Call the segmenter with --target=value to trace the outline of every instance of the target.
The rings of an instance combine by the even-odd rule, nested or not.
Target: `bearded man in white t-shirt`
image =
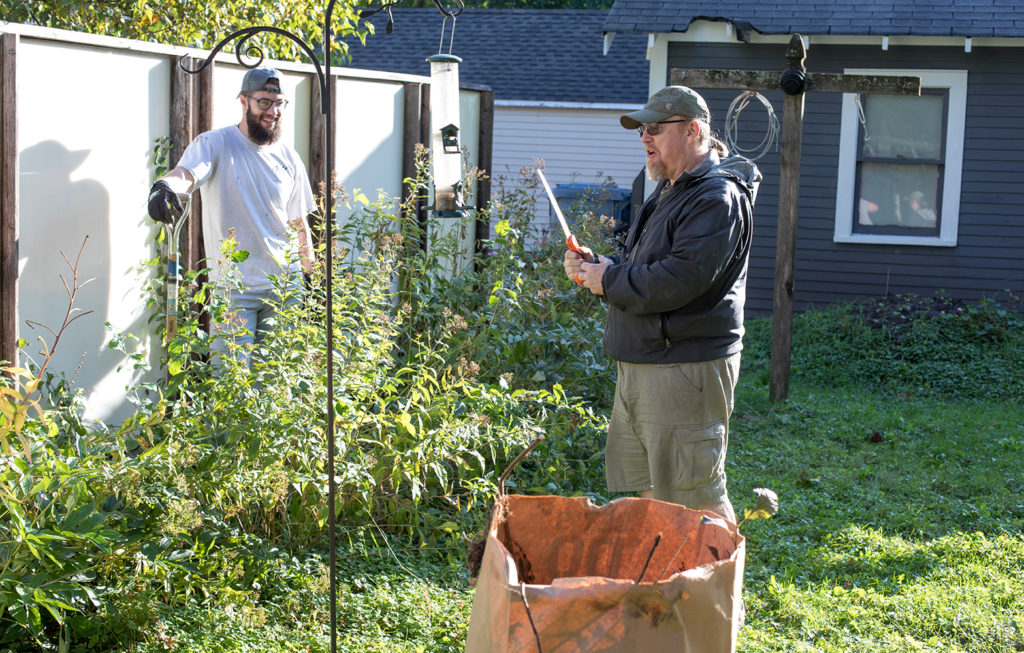
[[[240,344],[259,342],[267,320],[272,317],[273,288],[270,275],[290,275],[295,280],[314,269],[306,216],[314,209],[314,199],[303,163],[292,148],[279,141],[282,116],[288,102],[281,90],[279,72],[272,68],[253,68],[245,74],[238,97],[243,112],[239,124],[202,133],[188,146],[177,165],[154,184],[150,192],[148,207],[151,218],[169,224],[183,211],[179,196],[201,189],[203,204],[203,234],[208,256],[213,259],[226,239],[233,236],[238,249],[249,253],[248,258],[238,264],[242,289],[231,293],[231,303],[242,328],[234,340]],[[211,281],[219,281],[223,262],[211,264]]]

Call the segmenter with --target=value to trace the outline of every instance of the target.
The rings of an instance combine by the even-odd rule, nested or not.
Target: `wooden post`
[[[773,304],[773,334],[772,338],[769,395],[774,402],[784,400],[788,395],[792,335],[795,259],[798,213],[804,94],[803,87],[800,83],[796,93],[788,92],[784,95],[784,106],[781,135],[780,185]],[[795,72],[802,81],[805,72],[804,61],[806,54],[802,39],[794,35],[787,49],[788,73]]]
[[[171,123],[170,127],[171,149],[169,153],[169,167],[175,166],[183,154],[185,149],[194,136],[193,130],[194,122],[194,75],[188,73],[182,66],[193,67],[197,60],[189,55],[181,60],[180,66],[176,58],[172,58],[171,97]]]
[[[319,82],[314,76],[310,98],[310,149],[308,174],[312,188],[315,194],[323,193],[325,197],[332,192],[333,180],[325,178],[325,161],[328,150],[326,140],[328,132],[328,125],[332,126],[331,133],[336,134],[334,127],[336,123],[335,102],[336,92],[330,93],[331,103],[326,116],[323,112],[323,99]],[[319,224],[310,224],[314,249],[318,249],[321,242],[321,235],[323,220],[321,215]],[[325,83],[335,85],[336,91],[336,79],[332,76]],[[334,162],[330,161],[329,169],[334,171]]]
[[[1,34],[0,39],[0,100],[2,108],[0,112],[0,361],[17,365],[18,281],[18,210],[19,157],[17,133],[18,121],[17,110],[16,57],[19,39],[18,34]]]
[[[213,129],[213,95],[214,89],[213,80],[214,66],[208,66],[199,73],[196,82],[196,105],[197,109],[194,114],[194,122],[193,133],[197,135]],[[197,226],[189,231],[190,249],[195,251],[198,260],[206,258],[206,245],[203,238],[202,229],[202,204],[201,197],[197,196],[193,199],[190,223]],[[215,243],[215,248],[220,245]]]
[[[404,94],[402,161],[402,179],[416,179],[417,175],[415,150],[417,145],[425,145],[422,132],[421,113],[423,108],[424,84],[408,82],[403,85]],[[419,215],[421,200],[421,193],[419,189],[403,183],[401,193],[401,200],[404,213],[403,218],[407,220],[412,219]]]
[[[185,71],[182,66],[194,67],[196,59],[192,57],[185,57],[180,65],[174,60],[171,84],[171,148],[169,154],[168,168],[173,168],[181,158],[185,149],[195,136],[195,76]],[[199,258],[197,248],[198,240],[195,235],[201,229],[197,211],[191,210],[180,237],[180,250],[179,259],[182,269],[195,269]]]
[[[311,85],[310,100],[309,131],[309,167],[308,174],[313,193],[327,192],[327,181],[324,177],[324,159],[326,155],[326,133],[327,119],[322,110],[322,94],[318,79],[314,78]]]
[[[477,184],[476,205],[478,212],[476,221],[475,240],[474,248],[478,253],[482,250],[483,242],[490,238],[489,221],[485,216],[479,214],[488,207],[491,197],[493,154],[492,147],[494,124],[494,93],[490,90],[480,92],[480,111],[478,167],[481,174]]]
[[[422,238],[420,245],[424,253],[428,246],[428,208],[430,188],[424,187],[421,191],[417,205],[419,230]],[[431,142],[431,109],[429,92],[422,92],[420,106],[420,137],[422,142],[429,147]]]
[[[213,81],[214,65],[209,65],[198,74],[198,78],[195,82],[195,105],[193,133],[197,135],[212,129],[213,123],[213,96],[214,88]],[[190,224],[195,226],[188,233],[189,242],[188,249],[195,252],[197,263],[207,258],[207,252],[202,230],[202,203],[200,195],[194,193],[191,213],[189,218]],[[203,311],[200,316],[200,325],[208,333],[212,333],[209,312]],[[205,283],[207,279],[205,275],[200,275],[198,283]],[[218,248],[220,243],[213,243],[211,247]]]

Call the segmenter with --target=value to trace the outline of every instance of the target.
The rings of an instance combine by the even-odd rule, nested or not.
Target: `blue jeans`
[[[228,340],[238,346],[233,356],[236,361],[248,365],[249,353],[254,345],[260,344],[271,327],[270,322],[275,316],[277,307],[281,305],[281,299],[273,288],[260,290],[244,289],[240,291],[233,291],[229,299],[229,306],[225,321],[214,325],[214,331],[217,335],[214,344],[215,359],[218,363],[227,352]],[[299,299],[292,294],[285,302],[286,306],[295,303]]]

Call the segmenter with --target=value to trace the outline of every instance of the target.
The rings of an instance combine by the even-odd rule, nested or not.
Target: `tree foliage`
[[[241,28],[266,25],[292,32],[312,47],[322,57],[323,23],[327,1],[299,0],[278,0],[272,3],[255,3],[244,0],[11,0],[0,0],[0,16],[7,21],[131,39],[211,49],[224,37]],[[333,10],[332,33],[337,36],[333,49],[337,64],[347,58],[347,45],[342,39],[353,35],[361,40],[374,29],[368,22],[360,21],[358,6],[380,7],[380,2],[358,3],[353,0],[339,0]],[[463,0],[467,8],[482,9],[610,9],[614,0]],[[263,33],[259,44],[267,57],[282,60],[302,60],[306,55],[288,38]],[[434,6],[432,0],[416,0],[409,6],[424,7]],[[441,1],[448,10],[457,8],[456,0]],[[236,44],[228,44],[229,53]]]
[[[606,10],[611,8],[614,0],[463,0],[466,8],[483,9],[602,9]],[[417,6],[429,6],[431,0],[418,0]]]
[[[31,0],[0,0],[0,14],[8,21],[132,39],[211,49],[223,38],[232,32],[245,27],[267,25],[293,32],[319,52],[323,42],[322,25],[327,3],[308,0],[278,0],[272,3],[255,3],[244,0]],[[332,33],[341,36],[365,36],[368,28],[359,21],[355,3],[349,0],[340,0],[333,10]],[[268,57],[289,60],[302,59],[302,51],[286,38],[265,37],[262,44]],[[345,44],[338,40],[335,47],[339,57],[345,53]]]

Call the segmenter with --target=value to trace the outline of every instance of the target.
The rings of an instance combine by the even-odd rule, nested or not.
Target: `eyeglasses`
[[[639,127],[637,129],[638,134],[643,137],[645,131],[652,136],[657,135],[660,131],[660,125],[671,123],[689,122],[692,119],[681,119],[679,120],[668,120],[643,124]]]
[[[289,101],[286,99],[274,100],[263,98],[258,98],[251,96],[246,96],[256,102],[258,106],[261,110],[267,110],[272,106],[282,111],[287,106]]]

